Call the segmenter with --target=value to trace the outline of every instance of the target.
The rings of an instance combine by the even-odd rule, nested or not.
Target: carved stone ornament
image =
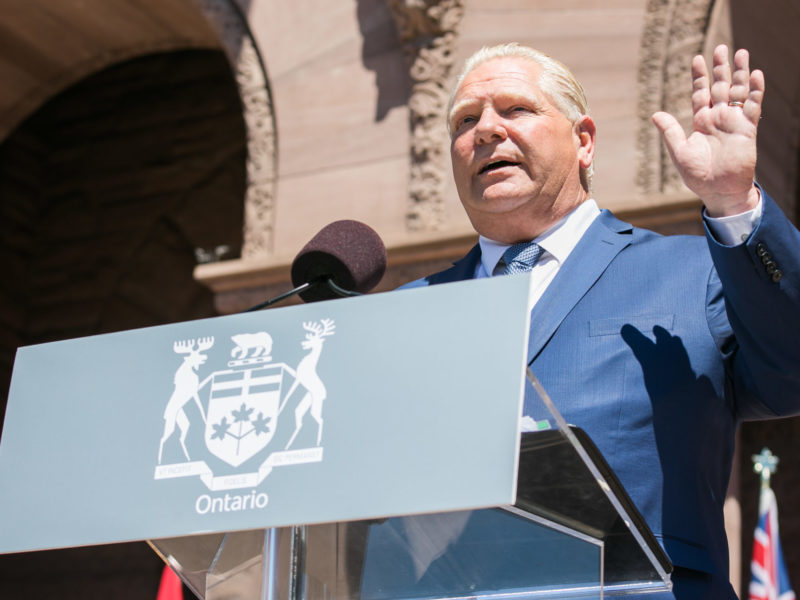
[[[642,192],[668,193],[683,189],[681,180],[651,120],[652,114],[660,110],[672,113],[688,132],[692,124],[691,87],[691,61],[694,56],[702,52],[714,0],[648,0],[642,42],[638,78],[639,91],[637,149],[638,160],[637,175],[637,188]]]
[[[449,93],[448,86],[454,61],[454,52],[458,34],[457,30],[463,14],[463,0],[388,0],[403,50],[409,60],[412,85],[409,103],[411,140],[410,163],[409,203],[406,213],[407,229],[413,231],[441,229],[444,224],[444,192],[449,173],[448,152],[449,140],[445,123]]]
[[[265,68],[245,19],[232,0],[191,0],[204,15],[217,33],[220,42],[231,64],[242,103],[247,139],[247,149],[244,238],[241,258],[248,258],[267,255],[271,252],[274,227],[274,203],[277,168],[276,131],[269,82]]]

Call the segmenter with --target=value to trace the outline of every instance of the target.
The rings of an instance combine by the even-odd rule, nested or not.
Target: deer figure
[[[295,430],[285,448],[289,448],[300,431],[306,414],[310,411],[312,418],[318,423],[317,445],[320,444],[323,429],[322,408],[323,403],[326,398],[326,388],[316,372],[317,365],[325,338],[334,334],[335,326],[332,319],[322,319],[319,323],[313,322],[303,322],[303,328],[308,332],[300,346],[309,352],[300,361],[296,369],[295,380],[280,406],[279,411],[282,411],[288,399],[300,384],[307,390],[295,409]]]
[[[174,432],[177,427],[180,431],[180,443],[187,461],[190,459],[185,443],[190,423],[183,407],[193,398],[205,423],[206,417],[197,392],[209,381],[209,376],[200,384],[197,373],[198,367],[206,362],[208,356],[202,353],[211,348],[214,342],[214,337],[199,339],[195,350],[195,340],[188,340],[184,342],[174,342],[173,351],[178,354],[185,354],[182,364],[178,368],[174,376],[174,390],[168,402],[164,412],[165,425],[159,448],[158,462],[161,463],[164,443]]]

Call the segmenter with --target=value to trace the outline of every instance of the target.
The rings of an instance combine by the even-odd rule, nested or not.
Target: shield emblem
[[[205,431],[205,442],[210,452],[233,467],[237,467],[266,447],[272,438],[276,429],[280,395],[284,366],[282,364],[236,371],[223,371],[214,373],[211,387]]]

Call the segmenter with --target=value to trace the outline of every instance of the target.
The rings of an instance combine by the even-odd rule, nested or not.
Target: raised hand
[[[759,193],[753,184],[756,161],[756,134],[765,87],[763,73],[759,70],[750,71],[748,50],[738,50],[734,57],[734,70],[731,74],[727,46],[721,45],[714,50],[712,77],[710,81],[705,61],[702,56],[696,56],[692,63],[693,90],[692,94],[693,116],[693,132],[687,137],[676,119],[668,113],[658,112],[651,118],[661,133],[672,160],[687,187],[703,201],[709,216],[716,217],[738,214],[754,208],[758,204]]]

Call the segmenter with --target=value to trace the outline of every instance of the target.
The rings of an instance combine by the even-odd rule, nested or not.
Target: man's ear
[[[582,169],[587,169],[592,164],[595,146],[595,138],[596,130],[594,122],[590,116],[586,115],[582,115],[575,123],[574,128],[578,144],[577,148],[579,164]]]

